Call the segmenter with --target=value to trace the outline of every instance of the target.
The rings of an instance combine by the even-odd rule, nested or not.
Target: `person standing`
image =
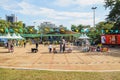
[[[63,54],[65,50],[65,44],[63,44]]]
[[[63,49],[63,53],[65,50],[65,46],[66,42],[64,38],[62,41],[63,45],[62,47]]]
[[[60,42],[60,53],[61,53],[63,49],[61,40]]]
[[[11,42],[9,40],[8,42],[8,50],[10,53],[10,46]]]
[[[14,45],[15,44],[11,43],[10,48],[10,52],[14,52]]]
[[[52,46],[53,45],[49,44],[48,49],[49,49],[49,53],[53,52],[52,51]]]
[[[8,46],[9,53],[10,52],[14,52],[14,45],[12,41],[10,39]]]
[[[24,49],[26,46],[26,41],[24,41]]]
[[[38,42],[36,42],[36,49],[38,49]]]

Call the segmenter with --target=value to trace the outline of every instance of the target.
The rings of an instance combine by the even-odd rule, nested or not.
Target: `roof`
[[[71,36],[78,37],[80,35],[78,34],[21,34],[22,37],[30,37],[34,38],[35,37],[48,36]]]

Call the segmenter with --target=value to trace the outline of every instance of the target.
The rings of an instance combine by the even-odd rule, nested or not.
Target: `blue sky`
[[[89,25],[93,26],[93,10],[90,8],[95,6],[97,7],[96,12],[96,23],[101,22],[99,21],[104,21],[109,12],[108,10],[105,10],[104,5],[104,0],[0,0],[0,17],[3,19],[5,19],[5,15],[16,14],[18,21],[22,21],[26,23],[26,25],[34,25],[34,22],[36,22],[35,24],[36,26],[45,21],[47,21],[56,24],[57,26],[62,25],[66,26],[69,30],[71,25],[72,24],[79,25],[77,24]]]

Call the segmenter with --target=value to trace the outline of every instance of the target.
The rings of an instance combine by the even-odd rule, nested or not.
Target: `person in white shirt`
[[[50,44],[48,48],[49,49],[49,53],[53,52],[52,51],[52,45]]]

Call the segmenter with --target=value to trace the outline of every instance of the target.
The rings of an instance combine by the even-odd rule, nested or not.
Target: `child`
[[[71,47],[70,49],[69,47],[67,50],[68,53],[71,53],[72,51]]]
[[[53,53],[57,53],[57,52],[56,48],[53,48]]]

